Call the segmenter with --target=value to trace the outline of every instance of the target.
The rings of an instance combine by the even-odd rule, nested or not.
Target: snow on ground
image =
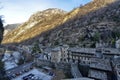
[[[6,59],[10,58],[11,54],[6,52],[5,54],[4,52],[4,56],[2,60],[3,61],[8,60]]]
[[[24,74],[13,79],[11,80],[24,80],[22,78],[32,73],[32,74],[36,75],[33,77],[39,77],[39,80],[51,80],[52,78],[52,76],[50,76],[41,72],[37,69],[32,69],[32,70]]]
[[[17,65],[15,62],[8,61],[4,63],[5,65],[5,70],[11,69],[18,66]]]
[[[15,67],[17,67],[17,63],[19,62],[20,57],[20,53],[16,51],[12,52],[13,51],[6,51],[4,54],[4,56],[2,60],[4,62],[4,66],[5,70],[11,69]]]

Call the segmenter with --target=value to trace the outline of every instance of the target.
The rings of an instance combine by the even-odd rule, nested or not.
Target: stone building
[[[68,55],[67,57],[68,51],[69,46],[68,45],[64,45],[60,47],[61,49],[61,62],[67,62],[67,59]]]
[[[120,56],[120,53],[118,49],[112,48],[70,48],[68,49],[67,58],[68,62],[72,62],[70,61],[75,62],[86,64],[90,64],[91,60],[89,59],[94,58],[98,58],[111,60],[111,59],[115,57],[113,56]]]
[[[51,62],[57,63],[60,62],[62,57],[61,56],[61,52],[60,47],[59,47],[52,49],[51,56]]]
[[[68,62],[67,59],[68,55],[66,54],[68,54],[68,50],[69,46],[68,45],[65,45],[52,49],[51,54],[51,61],[54,62]]]
[[[69,48],[68,53],[68,59],[67,57],[68,61],[69,62],[80,63],[87,64],[87,65],[91,63],[90,59],[94,57],[95,57],[95,49],[89,48]]]

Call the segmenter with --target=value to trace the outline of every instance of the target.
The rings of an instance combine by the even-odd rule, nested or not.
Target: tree
[[[4,64],[0,59],[0,80],[8,80],[6,76],[5,78],[5,73]]]
[[[20,58],[18,65],[20,65],[24,64],[24,59],[22,58]]]
[[[41,50],[39,46],[39,41],[36,41],[32,49],[32,54],[36,53],[34,54],[38,53],[41,53]]]
[[[4,64],[1,60],[0,58],[0,80],[8,80],[5,76],[4,78],[5,74]],[[3,34],[4,30],[2,20],[0,16],[0,45],[3,38]]]
[[[96,32],[93,38],[94,41],[99,41],[100,37],[100,36],[99,32]]]
[[[3,25],[1,18],[0,19],[0,44],[3,38],[3,34],[4,30]]]

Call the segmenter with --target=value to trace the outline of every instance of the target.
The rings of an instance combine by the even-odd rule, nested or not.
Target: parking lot
[[[51,80],[52,78],[52,76],[45,74],[41,72],[37,69],[33,69],[28,72],[24,74],[13,79],[11,80]]]

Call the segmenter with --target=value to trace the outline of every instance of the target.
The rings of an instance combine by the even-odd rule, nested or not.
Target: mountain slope
[[[9,24],[4,27],[5,31],[4,29],[4,36],[8,33],[16,28],[22,24],[19,23],[15,23],[17,24]]]
[[[55,27],[55,26],[59,24],[60,19],[63,17],[66,12],[62,10],[58,9],[54,8],[56,9],[52,8],[54,9],[49,9],[42,11],[36,13],[31,16],[29,20],[20,26],[16,29],[14,30],[10,33],[4,37],[3,43],[18,43],[25,40],[33,37],[36,36],[41,33],[49,29],[51,29]]]
[[[50,23],[48,19],[43,25],[42,21],[40,24],[40,22],[32,28],[26,31],[20,33],[19,37],[17,36],[16,38],[12,37],[8,37],[11,35],[6,36],[4,39],[3,43],[11,43],[24,41],[24,43],[24,44],[28,43],[29,44],[34,41],[37,40],[39,40],[39,42],[46,45],[47,44],[53,45],[57,45],[62,43],[71,44],[79,44],[80,41],[81,43],[82,38],[86,38],[84,37],[94,35],[91,37],[94,37],[95,33],[100,32],[103,25],[106,28],[102,30],[102,33],[100,33],[101,37],[104,32],[108,31],[107,33],[108,35],[110,31],[111,33],[111,27],[112,29],[116,26],[118,26],[119,19],[118,18],[120,17],[119,14],[119,4],[120,2],[114,2],[117,0],[94,0],[94,1],[87,4],[79,8],[77,8],[67,14],[61,16],[56,18],[54,16],[51,22]],[[28,38],[25,38],[29,36],[29,40],[27,40]],[[44,32],[46,33],[42,34],[40,33]],[[21,31],[22,30],[18,29],[19,30]],[[13,36],[12,33],[11,36]],[[107,24],[112,24],[110,25]],[[38,27],[39,24],[39,29]],[[108,26],[107,28],[106,25]],[[13,33],[15,32],[14,30]],[[48,31],[46,32],[44,31]],[[45,24],[47,25],[44,25]],[[43,26],[45,27],[42,27]]]
[[[85,11],[83,10],[82,12],[82,8],[79,8],[81,12],[79,12],[75,18],[67,22],[59,27],[59,29],[56,29],[50,32],[48,37],[45,37],[43,41],[40,43],[52,43],[51,45],[59,44],[63,43],[68,44],[74,44],[78,45],[80,43],[81,45],[81,41],[83,43],[82,41],[85,41],[89,42],[93,41],[93,40],[97,33],[99,33],[101,39],[103,39],[107,41],[108,40],[110,40],[107,38],[111,38],[115,37],[111,35],[118,34],[120,34],[120,31],[117,31],[119,33],[116,33],[116,28],[117,29],[119,30],[120,14],[119,16],[120,12],[120,1],[115,2],[110,4],[104,4],[107,6],[103,6],[102,4],[103,4],[102,0],[95,0],[95,1],[88,4],[84,6],[83,6],[85,10],[89,11],[90,10],[94,8],[94,7],[98,10],[91,10],[93,11],[85,15],[81,16]],[[97,9],[95,5],[97,5],[99,8],[101,4],[102,5],[102,7]],[[88,39],[85,40],[85,38],[91,38],[90,41],[87,41]],[[106,1],[110,1],[108,0],[103,0]],[[43,37],[46,36],[45,34]],[[119,37],[120,36],[115,36],[117,37]]]

